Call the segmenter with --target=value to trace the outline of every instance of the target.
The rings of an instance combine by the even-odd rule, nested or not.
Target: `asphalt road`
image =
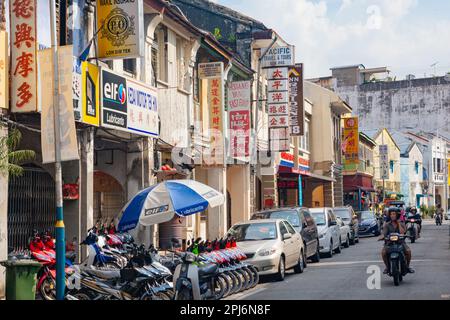
[[[450,300],[450,233],[448,220],[443,226],[437,227],[430,221],[424,221],[422,237],[413,244],[408,243],[412,251],[412,260],[411,267],[415,269],[415,274],[408,274],[398,288],[394,286],[392,278],[382,274],[384,266],[381,260],[380,253],[382,242],[377,242],[376,238],[362,238],[359,244],[343,250],[341,254],[336,254],[331,258],[323,258],[320,263],[309,263],[307,268],[303,274],[295,274],[290,270],[283,282],[275,282],[269,279],[265,279],[254,289],[231,297],[228,299],[251,300],[334,300],[348,299],[352,300],[399,299]],[[366,270],[373,265],[378,266],[381,274],[380,289],[369,289],[367,285],[369,275]]]

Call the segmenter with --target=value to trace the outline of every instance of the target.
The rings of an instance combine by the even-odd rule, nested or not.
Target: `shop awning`
[[[294,168],[289,166],[285,166],[279,165],[278,168],[278,173],[284,173],[293,174],[304,175],[308,176],[312,174],[308,171],[301,168],[303,167],[298,168],[300,169],[296,169]]]
[[[332,182],[336,182],[336,179],[326,176],[313,173],[311,173],[310,172],[309,177],[321,180]]]

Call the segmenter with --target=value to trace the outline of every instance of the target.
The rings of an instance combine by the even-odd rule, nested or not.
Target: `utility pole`
[[[49,0],[50,9],[51,39],[51,44],[53,56],[53,75],[54,79],[53,88],[54,127],[55,155],[55,177],[56,199],[56,223],[55,227],[56,233],[56,300],[63,300],[65,295],[65,230],[63,214],[62,180],[61,154],[60,145],[59,101],[59,80],[58,57],[57,27],[56,24],[56,5],[55,0]]]

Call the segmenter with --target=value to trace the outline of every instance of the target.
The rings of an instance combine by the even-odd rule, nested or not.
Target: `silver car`
[[[288,221],[280,219],[262,219],[239,223],[233,226],[228,233],[236,239],[238,247],[246,254],[248,258],[246,262],[253,264],[261,275],[266,275],[275,274],[278,281],[283,281],[286,269],[294,268],[295,273],[299,273],[303,272],[305,265],[305,256],[303,242],[301,236],[292,226]]]

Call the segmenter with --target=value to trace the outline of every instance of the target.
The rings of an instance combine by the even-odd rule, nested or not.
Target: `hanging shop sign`
[[[82,61],[77,58],[78,57],[73,57],[72,80],[73,105],[74,115],[75,121],[79,122],[82,121],[82,105],[81,101],[82,91]]]
[[[85,61],[81,63],[82,74],[81,83],[81,96],[82,116],[81,118],[83,123],[89,124],[95,126],[99,126],[100,122],[99,83],[100,70],[98,66]]]
[[[101,86],[101,99],[102,127],[106,127],[138,134],[151,136],[155,137],[159,136],[158,106],[157,99],[157,90],[140,82],[131,79],[117,74],[109,70],[102,69]]]
[[[293,68],[289,69],[289,118],[290,132],[291,136],[300,136],[304,135],[304,122],[305,114],[303,92],[303,64],[299,64]]]
[[[350,118],[345,118],[344,123],[343,138],[342,147],[345,159],[345,164],[359,164],[359,144],[358,121],[358,117],[352,117]]]
[[[38,100],[37,99],[37,74],[36,13],[36,0],[19,1],[15,0],[10,2],[10,15],[11,37],[10,41],[11,53],[11,112],[30,112],[37,111]]]
[[[97,30],[100,30],[98,37],[98,57],[102,59],[119,59],[140,57],[144,56],[144,41],[143,4],[142,0],[101,0],[97,2]]]
[[[289,113],[289,89],[288,68],[284,67],[276,68],[267,69],[268,89],[267,95],[269,128],[270,148],[271,151],[290,151]]]
[[[224,142],[224,84],[223,79],[224,67],[222,62],[211,62],[209,63],[201,63],[198,67],[198,72],[201,83],[201,101],[200,101],[203,118],[203,130],[208,131],[201,134],[209,140],[209,148],[205,148],[202,153],[203,165],[223,165],[225,161]]]
[[[0,109],[9,109],[9,72],[8,45],[8,35],[6,31],[0,31]]]
[[[390,172],[389,157],[389,150],[388,145],[379,145],[380,165],[380,178],[383,179],[389,179]]]
[[[79,160],[77,137],[72,102],[72,71],[73,67],[72,52],[73,48],[71,46],[61,46],[58,48],[59,94],[58,106],[59,110],[60,138],[61,161]],[[53,93],[54,87],[53,78],[53,53],[52,49],[39,50],[39,77],[41,85],[39,89],[40,94],[41,119],[41,131],[42,163],[51,163],[55,162],[55,143],[54,112]]]
[[[230,140],[231,156],[235,158],[245,158],[249,156],[250,136],[250,116],[251,94],[251,81],[239,81],[237,82],[231,82],[228,88],[228,107],[230,131]]]
[[[266,54],[263,58],[261,62],[261,67],[263,68],[282,67],[286,67],[294,65],[294,46],[285,46],[283,47],[277,47],[269,49]],[[261,51],[265,52],[265,49]]]

